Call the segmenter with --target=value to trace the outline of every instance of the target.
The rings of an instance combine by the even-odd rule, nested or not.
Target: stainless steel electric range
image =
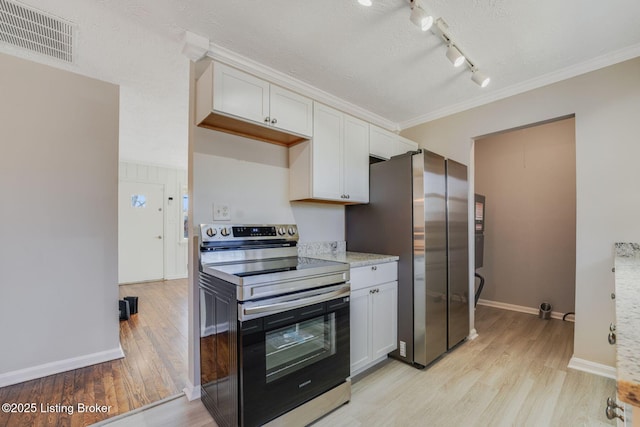
[[[349,299],[350,293],[348,264],[297,256],[298,231],[296,225],[233,225],[205,224],[200,226],[200,357],[202,401],[220,426],[305,425],[348,401],[350,397]]]

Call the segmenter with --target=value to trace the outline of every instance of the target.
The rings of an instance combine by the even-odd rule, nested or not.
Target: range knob
[[[212,228],[209,228],[206,230],[206,234],[210,237],[216,236],[217,232],[216,230]]]
[[[230,233],[229,229],[225,227],[221,229],[221,235],[224,236],[228,236]]]
[[[288,233],[291,237],[292,236],[296,234],[296,228],[294,227],[289,227],[288,229]]]
[[[277,231],[280,236],[281,236],[285,235],[286,231],[284,227],[279,227]]]

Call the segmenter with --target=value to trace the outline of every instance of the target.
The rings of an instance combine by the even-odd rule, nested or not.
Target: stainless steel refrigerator
[[[347,250],[352,251],[399,255],[398,270],[398,349],[390,355],[409,363],[425,367],[465,339],[469,331],[468,211],[467,166],[427,151],[412,152],[370,165],[370,202],[366,205],[354,205],[346,207],[346,230]]]

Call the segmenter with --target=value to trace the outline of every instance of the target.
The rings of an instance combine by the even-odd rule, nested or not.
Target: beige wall
[[[117,86],[6,55],[0,53],[0,146],[0,189],[3,199],[0,220],[0,322],[2,326],[2,350],[0,354],[0,386],[112,359],[122,354],[119,345],[117,270],[118,105],[120,92]]]
[[[470,176],[473,172],[473,140],[478,137],[499,131],[575,114],[576,130],[576,316],[574,347],[574,358],[609,366],[615,366],[615,349],[607,343],[608,326],[615,318],[614,307],[609,295],[614,289],[613,273],[613,244],[618,241],[640,242],[640,198],[636,197],[640,180],[640,169],[637,164],[640,156],[638,108],[640,99],[640,57],[625,62],[424,124],[404,131],[402,135],[418,142],[422,146],[470,165]],[[470,288],[474,284],[470,276]]]
[[[475,191],[486,196],[486,211],[484,266],[477,271],[485,277],[486,283],[481,298],[485,300],[517,305],[536,309],[542,301],[551,302],[554,311],[561,313],[573,312],[575,301],[575,243],[576,209],[575,130],[575,120],[571,118],[478,139],[475,145]]]

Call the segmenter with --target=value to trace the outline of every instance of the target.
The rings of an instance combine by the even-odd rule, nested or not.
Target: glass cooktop
[[[278,280],[286,280],[293,277],[297,278],[307,276],[330,273],[348,271],[350,265],[345,263],[304,257],[285,257],[252,261],[248,261],[228,263],[217,263],[205,264],[202,266],[204,272],[237,285],[241,285],[247,282],[262,282]]]

